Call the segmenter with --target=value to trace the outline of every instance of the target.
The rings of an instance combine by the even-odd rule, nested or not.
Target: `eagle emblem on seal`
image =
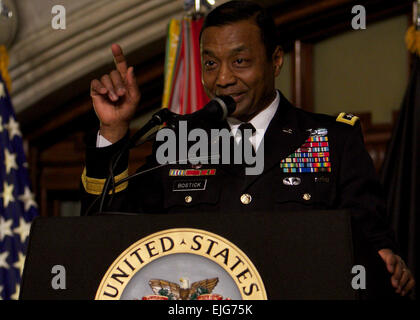
[[[206,279],[194,282],[190,285],[189,279],[182,277],[178,280],[180,281],[180,285],[176,283],[160,279],[155,279],[149,280],[149,284],[151,288],[155,295],[167,297],[170,300],[196,300],[199,296],[204,295],[208,295],[212,293],[213,290],[217,285],[220,279],[216,278]]]

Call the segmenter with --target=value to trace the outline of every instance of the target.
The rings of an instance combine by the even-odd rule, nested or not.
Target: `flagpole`
[[[413,54],[420,56],[420,0],[417,0],[413,2],[413,25],[409,27],[406,33],[405,37],[405,41],[407,49]]]
[[[192,18],[193,20],[197,20],[205,16],[206,9],[209,10],[215,5],[215,1],[213,0],[185,0],[184,3],[184,7],[186,14],[184,14],[188,17]]]
[[[0,45],[0,73],[4,82],[6,85],[9,93],[11,93],[11,80],[8,71],[9,58],[6,47],[4,45]]]

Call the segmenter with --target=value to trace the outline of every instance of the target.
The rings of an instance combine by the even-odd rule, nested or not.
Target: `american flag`
[[[22,136],[13,110],[10,97],[5,83],[0,73],[0,299],[11,300],[19,298],[20,285],[22,272],[24,264],[31,222],[38,214],[37,205],[31,192],[26,158],[24,153]]]

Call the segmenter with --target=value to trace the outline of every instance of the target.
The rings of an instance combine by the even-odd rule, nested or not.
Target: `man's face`
[[[271,60],[267,58],[266,49],[262,41],[259,27],[251,20],[246,20],[219,27],[210,27],[204,30],[201,39],[202,77],[204,87],[210,98],[220,95],[231,95],[237,103],[236,111],[231,115],[243,121],[248,121],[272,102],[275,96],[275,77],[279,74],[282,61],[282,51],[277,47]]]

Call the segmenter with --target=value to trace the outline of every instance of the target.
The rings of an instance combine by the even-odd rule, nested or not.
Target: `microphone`
[[[173,128],[178,121],[188,121],[192,123],[204,120],[206,121],[213,122],[223,121],[236,110],[236,104],[234,100],[231,96],[217,96],[199,110],[190,114],[182,115],[177,114],[171,111],[167,108],[164,108],[155,113],[146,125],[147,129],[143,128],[135,133],[130,139],[129,148],[133,147],[138,139],[146,133],[147,131],[155,126],[160,125],[166,122],[168,126]]]
[[[217,96],[214,98],[201,109],[197,111],[190,114],[182,115],[178,115],[174,114],[173,120],[178,121],[186,120],[191,122],[202,121],[206,121],[215,122],[224,120],[236,110],[236,104],[233,98],[229,96]]]
[[[136,132],[115,156],[110,164],[110,174],[107,178],[104,185],[100,199],[99,211],[102,211],[104,203],[109,187],[110,182],[113,177],[113,172],[123,153],[133,147],[139,138],[146,134],[149,130],[153,129],[155,126],[163,124],[165,122],[172,127],[176,126],[174,122],[178,122],[182,120],[186,120],[192,122],[203,120],[210,121],[222,121],[226,119],[226,117],[234,112],[236,108],[236,104],[233,98],[229,96],[217,96],[201,109],[193,113],[185,115],[179,115],[170,111],[166,108],[162,109],[155,113],[152,117],[141,129]]]

